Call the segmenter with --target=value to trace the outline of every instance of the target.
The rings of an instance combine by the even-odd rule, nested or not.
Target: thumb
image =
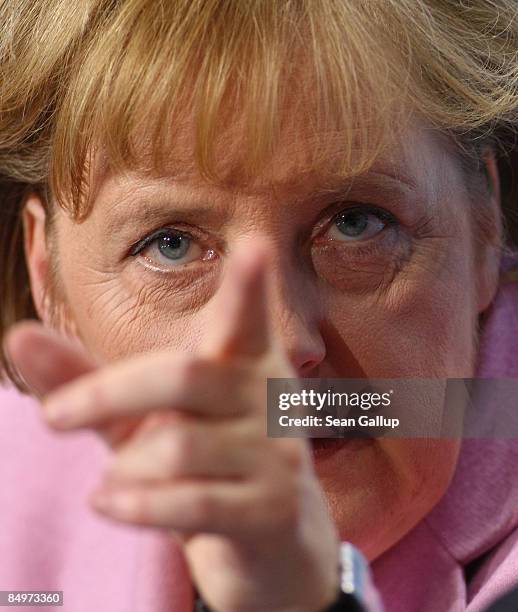
[[[52,330],[35,321],[26,320],[13,325],[9,330],[4,341],[4,346],[9,360],[33,393],[39,399],[78,377],[97,370],[102,364],[95,360],[79,343]],[[138,417],[130,417],[98,426],[94,429],[107,445],[113,447],[123,441],[136,430],[142,419]]]
[[[26,320],[12,326],[7,333],[4,342],[5,349],[11,363],[34,394],[40,398],[58,387],[98,368],[100,364],[78,343],[48,328],[39,322]]]

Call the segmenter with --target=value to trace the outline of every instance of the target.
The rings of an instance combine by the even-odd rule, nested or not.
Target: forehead
[[[320,166],[315,168],[312,152],[319,143],[312,132],[297,124],[285,125],[274,150],[259,173],[251,178],[244,178],[240,173],[242,137],[238,124],[229,123],[215,138],[215,160],[219,168],[226,171],[224,180],[208,181],[201,173],[196,159],[193,125],[183,124],[176,130],[160,172],[153,163],[153,144],[146,134],[142,134],[135,167],[116,170],[99,154],[95,166],[95,179],[90,190],[90,208],[84,218],[91,216],[88,226],[133,237],[145,226],[150,228],[176,221],[197,224],[202,219],[214,229],[241,223],[250,228],[260,220],[275,227],[281,219],[298,220],[302,223],[333,203],[350,199],[387,207],[403,213],[408,222],[415,223],[420,215],[441,209],[447,217],[450,213],[439,202],[449,202],[453,192],[458,198],[465,185],[454,154],[454,144],[445,133],[430,129],[426,122],[412,121],[400,134],[400,138],[385,146],[365,171],[352,175],[335,171],[343,157],[343,137],[322,135],[325,153]],[[359,137],[355,144],[360,156],[364,141]]]
[[[188,140],[179,141],[168,159],[163,173],[159,175],[143,166],[130,171],[118,172],[108,169],[98,179],[92,203],[91,222],[105,231],[114,230],[131,234],[137,229],[168,223],[173,218],[196,224],[202,219],[213,228],[221,228],[232,220],[240,220],[249,226],[260,219],[267,223],[275,223],[284,218],[312,218],[316,212],[334,202],[352,198],[406,212],[406,218],[414,220],[426,209],[435,210],[441,200],[447,201],[447,190],[452,188],[452,176],[459,178],[451,156],[447,155],[449,144],[442,136],[417,124],[405,134],[398,146],[387,148],[364,173],[353,177],[342,177],[338,174],[323,173],[304,166],[313,140],[303,139],[301,130],[284,133],[279,146],[261,174],[248,181],[209,182],[201,176]],[[218,161],[231,166],[238,152],[222,139]],[[341,156],[341,147],[338,139],[328,154]],[[143,160],[148,154],[143,150]]]
[[[168,135],[167,155],[162,158],[158,168],[154,156],[154,146],[144,131],[137,145],[137,164],[129,168],[118,169],[110,166],[107,155],[99,154],[95,157],[93,182],[96,192],[101,186],[130,184],[143,187],[152,182],[174,184],[193,190],[212,189],[252,195],[271,193],[318,191],[332,190],[348,181],[353,181],[367,174],[386,175],[416,188],[434,175],[434,167],[444,162],[446,154],[453,151],[453,145],[443,133],[433,131],[422,121],[414,120],[399,131],[398,137],[386,142],[374,152],[369,164],[362,169],[351,169],[343,166],[344,155],[349,154],[366,157],[365,130],[359,130],[348,139],[343,133],[325,133],[317,135],[302,122],[293,118],[284,123],[275,146],[257,173],[250,176],[243,171],[243,158],[248,146],[240,121],[229,122],[213,138],[213,156],[216,179],[207,180],[197,162],[195,127],[192,120],[179,122]]]

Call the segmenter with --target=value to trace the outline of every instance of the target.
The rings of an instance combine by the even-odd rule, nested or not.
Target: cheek
[[[121,297],[120,286],[115,281],[112,290],[107,290],[100,296],[93,291],[86,303],[79,307],[75,307],[73,315],[85,344],[91,351],[110,361],[133,355],[167,348],[187,352],[195,351],[200,344],[204,319],[197,313],[189,313],[180,317],[165,310],[158,309],[153,301],[158,299],[152,292],[142,291],[136,299],[133,295]]]
[[[326,369],[319,375],[358,378],[460,378],[473,376],[477,314],[476,295],[469,226],[460,223],[454,235],[433,237],[417,242],[410,258],[385,285],[365,285],[366,289],[354,294],[347,293],[347,286],[334,285],[326,294],[329,321],[326,343],[328,350]],[[457,439],[386,439],[340,465],[318,469],[342,537],[358,544],[373,559],[392,545],[430,511],[444,493],[455,469],[459,446]],[[407,401],[408,408],[420,405],[423,416],[440,417],[444,407],[443,400],[425,402]]]
[[[154,351],[166,348],[189,352],[196,350],[200,343],[204,330],[207,326],[205,304],[213,293],[213,280],[207,277],[197,283],[195,278],[190,285],[181,286],[177,283],[173,284],[156,273],[145,270],[137,264],[122,271],[101,271],[100,266],[86,265],[84,260],[75,259],[73,268],[64,263],[60,266],[60,276],[65,295],[67,319],[72,321],[77,333],[90,351],[106,360],[111,361],[139,353]]]
[[[327,312],[335,341],[327,343],[331,348],[328,358],[329,366],[337,377],[352,376],[377,378],[420,377],[469,377],[473,375],[477,310],[474,274],[468,239],[437,238],[425,240],[418,244],[410,260],[394,275],[389,284],[376,291],[352,295],[334,288],[327,293]]]
[[[384,438],[357,456],[344,458],[334,470],[322,464],[316,463],[316,471],[326,495],[331,513],[339,531],[341,539],[354,542],[371,561],[396,543],[430,511],[443,495],[452,477],[459,450],[458,440],[416,439],[410,440]]]

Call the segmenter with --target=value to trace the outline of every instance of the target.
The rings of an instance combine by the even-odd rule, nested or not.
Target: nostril
[[[298,376],[306,378],[311,377],[318,377],[318,373],[319,367],[325,356],[325,351],[301,351],[297,353],[290,353],[290,360]]]
[[[308,361],[297,369],[298,376],[304,378],[318,378],[318,373],[320,362],[312,361]]]

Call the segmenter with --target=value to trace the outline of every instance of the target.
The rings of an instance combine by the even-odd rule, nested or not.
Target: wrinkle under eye
[[[413,243],[413,231],[400,222],[395,215],[383,208],[365,204],[343,208],[328,221],[325,231],[318,234],[313,242],[311,254],[314,268],[318,276],[335,288],[346,294],[359,295],[382,290],[389,286],[394,279],[404,260],[408,259]]]

